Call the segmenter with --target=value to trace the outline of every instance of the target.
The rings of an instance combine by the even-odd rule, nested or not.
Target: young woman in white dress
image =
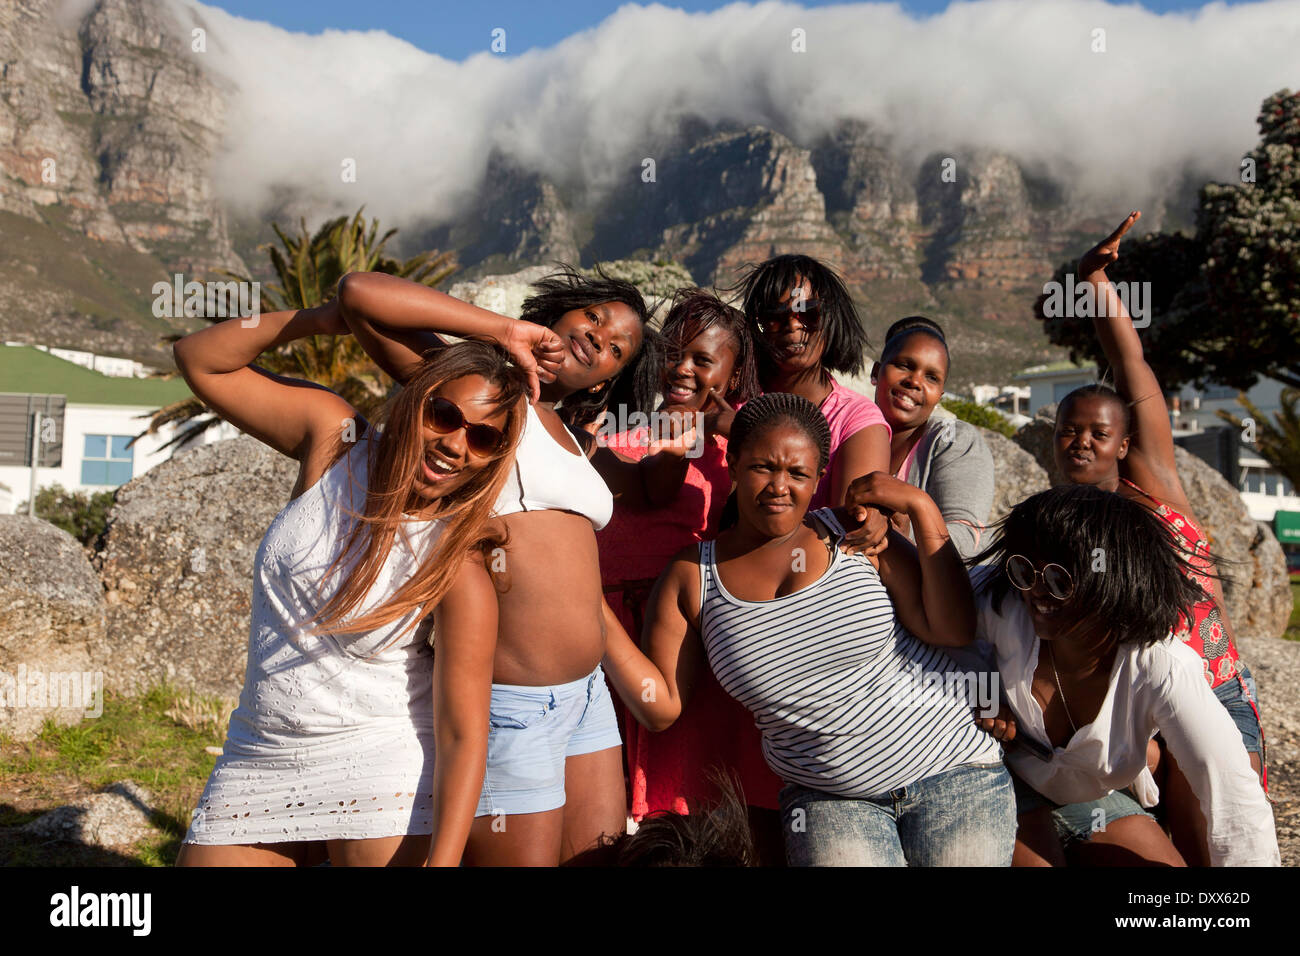
[[[184,337],[174,348],[177,363],[194,393],[219,415],[301,465],[290,501],[272,522],[256,557],[247,673],[240,703],[177,860],[178,865],[308,865],[327,856],[334,865],[458,865],[482,786],[488,734],[488,708],[497,630],[497,602],[485,562],[487,518],[508,474],[526,416],[528,376],[500,349],[484,343],[461,344],[421,363],[382,413],[382,427],[369,425],[343,397],[315,384],[271,374],[250,363],[266,350],[311,334],[348,334],[336,301],[317,308],[228,320]]]

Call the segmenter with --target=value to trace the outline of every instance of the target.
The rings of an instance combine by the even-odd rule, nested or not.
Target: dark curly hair
[[[1080,398],[1098,396],[1116,405],[1120,410],[1122,416],[1124,436],[1131,434],[1132,414],[1130,406],[1120,394],[1112,388],[1102,383],[1093,383],[1075,389],[1062,398],[1058,405],[1057,414],[1058,423],[1062,416],[1074,401]]]
[[[790,393],[775,392],[762,395],[745,404],[737,413],[732,425],[728,445],[728,454],[738,456],[741,450],[754,435],[776,424],[791,424],[803,431],[813,442],[819,453],[819,471],[826,469],[830,455],[831,435],[829,426],[824,416],[815,405],[803,397]]]
[[[722,327],[733,339],[736,357],[733,373],[738,384],[723,397],[732,405],[748,401],[761,391],[758,381],[754,345],[745,316],[740,310],[726,304],[714,294],[699,288],[689,287],[680,289],[674,295],[671,306],[660,331],[668,352],[685,345],[688,341],[716,325]]]
[[[743,298],[743,309],[758,347],[759,378],[765,378],[774,364],[765,337],[757,333],[757,318],[763,310],[776,304],[803,279],[807,280],[814,298],[820,302],[822,317],[820,331],[824,344],[821,361],[824,370],[856,375],[863,371],[868,339],[849,292],[836,272],[816,259],[805,255],[786,254],[777,256],[748,269],[737,284],[727,291],[740,293]]]
[[[1064,485],[1030,496],[994,526],[996,538],[988,548],[967,560],[967,565],[992,564],[996,569],[980,585],[980,594],[990,593],[993,611],[998,612],[1013,587],[1006,573],[1007,560],[1018,553],[1037,563],[1056,563],[1068,570],[1075,588],[1063,611],[1079,623],[1095,620],[1111,630],[1117,641],[1150,644],[1164,639],[1181,615],[1191,621],[1193,604],[1213,598],[1190,579],[1189,555],[1163,521],[1141,503],[1090,485]]]
[[[520,319],[551,328],[567,312],[610,302],[620,302],[632,309],[639,319],[643,334],[642,347],[600,393],[578,392],[565,397],[557,409],[562,418],[571,425],[580,426],[596,420],[607,407],[627,406],[628,412],[651,412],[661,384],[664,351],[661,338],[647,324],[652,314],[640,292],[631,282],[609,276],[597,263],[594,277],[583,274],[572,267],[563,265],[555,272],[533,283],[536,292],[524,301]]]

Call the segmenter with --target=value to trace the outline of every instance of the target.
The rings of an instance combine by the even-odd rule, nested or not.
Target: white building
[[[159,408],[191,395],[182,379],[167,380],[109,377],[29,346],[0,348],[0,513],[12,513],[30,499],[34,473],[30,464],[33,439],[41,448],[41,466],[35,469],[36,489],[59,484],[66,490],[90,493],[112,490],[169,458],[177,448],[160,449],[176,432],[170,425],[157,434],[131,441],[146,428],[150,416]],[[224,422],[201,437],[204,443],[238,435],[238,431]],[[39,433],[32,433],[37,411],[43,419]]]
[[[101,355],[86,351],[17,342],[5,342],[5,347],[29,347],[60,358],[110,377],[147,378],[157,374],[160,370],[131,359],[115,356]]]

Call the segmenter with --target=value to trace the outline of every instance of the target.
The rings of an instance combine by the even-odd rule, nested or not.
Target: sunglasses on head
[[[796,300],[795,302],[784,304],[759,312],[756,318],[759,329],[764,334],[783,331],[794,319],[798,320],[801,327],[808,332],[816,332],[821,326],[821,304],[819,300]]]
[[[435,431],[441,434],[449,434],[461,428],[465,428],[467,447],[471,452],[481,457],[487,457],[498,453],[505,442],[504,433],[496,427],[481,423],[468,423],[461,410],[455,403],[441,396],[430,395],[426,402],[427,416],[427,424]]]
[[[1043,579],[1045,588],[1050,596],[1061,601],[1067,600],[1073,593],[1074,586],[1072,578],[1068,571],[1059,564],[1051,563],[1044,566],[1041,572],[1035,567],[1033,562],[1023,555],[1015,554],[1007,560],[1006,573],[1012,584],[1021,591],[1031,591],[1040,575]]]

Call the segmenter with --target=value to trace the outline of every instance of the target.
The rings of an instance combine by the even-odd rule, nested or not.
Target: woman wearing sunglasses
[[[982,722],[1008,743],[1007,760],[1016,778],[1018,820],[1015,865],[1065,865],[1067,849],[1074,863],[1183,866],[1186,860],[1143,806],[1154,806],[1156,796],[1147,771],[1147,743],[1159,732],[1184,774],[1206,824],[1201,852],[1212,865],[1278,865],[1279,855],[1271,810],[1234,725],[1205,682],[1199,655],[1170,634],[1168,623],[1206,597],[1189,573],[1190,561],[1153,512],[1134,500],[1086,485],[1058,487],[1026,499],[1003,520],[996,542],[969,562],[990,565],[977,571],[977,635],[993,645],[1011,721]]]
[[[426,350],[446,347],[438,333],[488,339],[506,347],[528,376],[538,400],[529,406],[513,469],[494,509],[506,543],[491,556],[499,623],[493,672],[487,769],[464,859],[471,865],[554,865],[627,826],[620,733],[600,664],[605,646],[601,581],[595,532],[610,520],[614,496],[582,450],[586,434],[569,426],[594,420],[608,402],[624,404],[631,411],[649,412],[659,380],[656,351],[645,349],[647,310],[639,292],[629,283],[566,271],[537,283],[519,321],[479,308],[413,282],[375,273],[352,273],[340,282],[341,317],[375,361],[405,387]]]
[[[328,857],[334,865],[458,865],[481,790],[488,740],[487,710],[497,629],[497,606],[485,558],[491,509],[509,474],[511,452],[524,425],[526,379],[501,350],[482,343],[463,343],[412,367],[408,388],[391,399],[373,428],[344,398],[315,384],[273,375],[252,364],[259,354],[300,337],[347,333],[335,301],[317,308],[228,320],[184,337],[174,347],[176,362],[196,396],[226,420],[300,464],[291,499],[271,523],[256,556],[246,679],[225,740],[178,857],[178,866],[308,865]]]
[[[834,271],[813,257],[781,254],[750,270],[738,287],[756,345],[759,379],[763,392],[788,392],[807,399],[825,416],[831,431],[830,460],[811,505],[812,509],[843,505],[851,481],[874,471],[889,471],[891,430],[876,402],[841,385],[831,373],[858,374],[863,370],[868,340],[848,291]],[[869,525],[872,543],[882,540],[887,526],[883,518],[873,511]]]
[[[1102,488],[1134,500],[1156,514],[1190,558],[1188,571],[1206,594],[1186,616],[1169,620],[1175,631],[1202,660],[1202,677],[1236,724],[1262,785],[1267,789],[1266,748],[1253,677],[1238,654],[1226,611],[1218,573],[1208,553],[1208,538],[1198,523],[1177,474],[1170,420],[1159,383],[1144,357],[1142,343],[1125,307],[1104,272],[1118,257],[1119,242],[1141,216],[1134,211],[1114,232],[1082,257],[1077,270],[1081,285],[1094,290],[1097,306],[1093,322],[1119,391],[1100,385],[1086,386],[1067,395],[1059,405],[1054,440],[1056,465],[1068,481]],[[1196,812],[1196,802],[1178,762],[1153,744],[1153,761],[1174,843],[1191,863],[1203,864],[1204,824]]]

